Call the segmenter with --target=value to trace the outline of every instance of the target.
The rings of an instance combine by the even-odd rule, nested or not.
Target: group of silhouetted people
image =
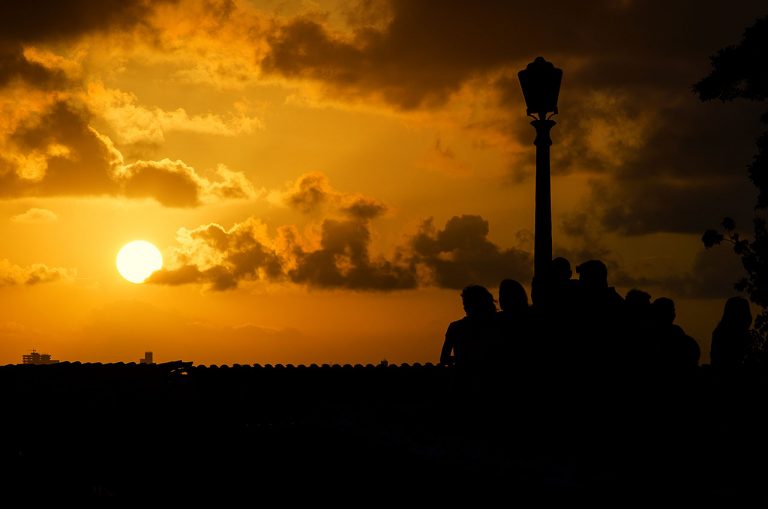
[[[593,372],[645,370],[668,375],[691,373],[699,366],[700,346],[676,322],[675,302],[665,296],[652,300],[650,293],[633,288],[623,297],[609,284],[607,267],[601,260],[589,260],[577,266],[578,279],[574,279],[569,261],[564,258],[555,258],[546,274],[532,285],[532,305],[523,284],[511,279],[501,280],[498,293],[499,311],[492,293],[484,286],[474,285],[462,289],[461,297],[466,316],[449,324],[440,357],[441,364],[476,372],[502,367],[520,371],[545,368],[561,371],[579,369]],[[732,371],[744,366],[756,339],[751,329],[752,317],[748,301],[742,297],[733,297],[726,302],[722,319],[712,334],[711,366],[722,371]]]

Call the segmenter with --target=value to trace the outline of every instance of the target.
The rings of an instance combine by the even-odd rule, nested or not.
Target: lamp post
[[[536,147],[535,229],[533,286],[536,287],[545,280],[552,257],[552,234],[550,168],[550,147],[552,143],[549,130],[557,123],[550,118],[558,112],[557,103],[563,72],[542,57],[537,57],[533,62],[527,65],[526,69],[519,72],[518,76],[526,103],[528,115],[535,119],[531,123],[537,131],[534,143]]]

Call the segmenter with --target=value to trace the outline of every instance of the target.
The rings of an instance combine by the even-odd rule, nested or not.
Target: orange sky
[[[150,349],[158,362],[180,359],[203,363],[436,362],[447,323],[462,315],[458,290],[474,282],[495,288],[507,276],[529,283],[532,266],[534,132],[527,120],[515,73],[540,53],[565,71],[552,153],[555,250],[576,264],[596,256],[608,262],[611,282],[623,292],[634,286],[677,300],[678,322],[699,341],[706,361],[710,333],[739,273],[738,260],[724,248],[705,251],[698,239],[705,228],[716,226],[724,215],[746,218],[755,199],[744,170],[753,155],[759,115],[753,105],[699,103],[689,87],[709,72],[709,56],[725,45],[738,42],[744,28],[765,12],[763,2],[714,3],[704,11],[696,1],[661,7],[633,1],[548,2],[546,8],[526,2],[300,1],[61,1],[56,6],[38,0],[0,6],[0,303],[0,363],[15,363],[33,347],[66,361],[132,361]],[[136,238],[151,241],[163,251],[167,266],[142,286],[126,282],[114,268],[119,247]]]

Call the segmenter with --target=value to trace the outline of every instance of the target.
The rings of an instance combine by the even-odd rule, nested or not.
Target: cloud
[[[178,247],[174,253],[170,268],[165,268],[152,274],[147,282],[172,285],[195,283],[204,283],[216,290],[234,289],[242,281],[277,281],[284,277],[283,258],[268,235],[266,225],[253,217],[228,229],[214,223],[191,229],[181,228],[177,234]]]
[[[117,170],[116,178],[121,194],[130,198],[153,198],[165,206],[176,207],[187,207],[196,206],[205,201],[212,201],[216,199],[238,199],[253,198],[257,194],[249,180],[241,173],[232,171],[223,166],[219,166],[216,171],[221,180],[212,181],[199,175],[194,168],[178,160],[163,159],[158,161],[138,161],[121,167]]]
[[[349,196],[342,201],[346,202],[341,206],[341,212],[355,219],[362,220],[366,220],[373,219],[380,216],[386,212],[387,208],[383,203],[372,198],[361,196]]]
[[[415,287],[415,276],[407,265],[381,259],[372,260],[369,254],[370,233],[366,222],[359,220],[337,220],[327,219],[322,222],[320,245],[312,248],[310,242],[300,237],[293,227],[281,227],[273,238],[269,236],[265,225],[257,219],[251,218],[228,229],[216,224],[205,225],[191,230],[181,228],[177,235],[178,244],[169,267],[156,272],[150,278],[148,282],[171,285],[202,283],[215,290],[235,289],[239,283],[249,281],[273,282],[288,281],[317,288],[343,288],[359,290],[389,290]]]
[[[414,262],[427,268],[436,287],[459,289],[469,284],[496,285],[501,279],[510,278],[528,282],[531,276],[532,258],[531,253],[515,248],[503,249],[488,240],[489,222],[480,216],[472,215],[453,216],[446,224],[443,230],[436,229],[431,219],[424,222],[419,231],[410,241]]]
[[[16,286],[23,285],[30,286],[63,280],[71,280],[75,277],[76,273],[75,269],[71,269],[56,267],[49,267],[44,264],[34,264],[24,267],[13,264],[5,259],[0,259],[0,286]]]
[[[332,187],[327,176],[321,172],[311,172],[302,175],[292,183],[289,183],[286,190],[282,192],[276,191],[272,193],[270,198],[273,203],[285,205],[307,215],[321,215],[327,213],[337,213],[357,220],[369,220],[383,215],[387,210],[387,206],[379,200],[359,194],[339,192]]]
[[[24,196],[80,196],[107,195],[134,198],[151,198],[168,207],[188,207],[219,199],[252,198],[257,194],[247,177],[220,165],[216,171],[218,179],[212,180],[198,174],[196,170],[183,162],[166,159],[155,161],[137,161],[125,165],[122,155],[109,137],[100,133],[90,126],[90,115],[87,110],[59,100],[38,116],[34,116],[19,124],[5,139],[6,152],[0,158],[0,197],[13,198]]]
[[[166,206],[185,207],[198,205],[200,188],[194,170],[183,162],[165,159],[160,161],[141,161],[125,166],[119,174],[123,191],[128,198],[154,198]]]
[[[0,38],[10,40],[26,42],[55,41],[75,37],[91,32],[130,28],[140,23],[148,17],[157,4],[166,3],[146,0],[106,0],[96,3],[85,0],[62,0],[52,4],[44,0],[32,0],[25,2],[4,2],[0,8]]]
[[[307,214],[319,211],[330,201],[335,194],[331,187],[326,175],[321,172],[313,172],[305,174],[298,178],[288,190],[281,195],[276,196],[276,201],[280,201],[295,209]]]
[[[68,81],[65,73],[28,57],[24,47],[41,43],[59,43],[90,34],[103,33],[114,30],[126,30],[137,26],[147,20],[157,6],[165,2],[151,2],[147,0],[109,0],[95,3],[84,0],[64,0],[53,3],[42,0],[33,0],[29,2],[3,2],[0,6],[0,88],[18,79],[30,86],[48,90],[63,88]]]
[[[187,132],[223,136],[234,136],[242,134],[248,134],[264,128],[259,118],[248,116],[243,110],[227,116],[210,113],[203,115],[191,115],[182,107],[167,111],[157,107],[151,108],[140,105],[135,95],[121,90],[105,88],[100,82],[89,83],[85,99],[94,113],[105,120],[114,132],[117,142],[124,144],[144,144],[161,145],[165,140],[166,132]]]
[[[750,21],[749,12],[755,17],[765,11],[759,1],[752,1],[737,9],[710,7],[704,9],[690,1],[667,4],[604,0],[577,5],[563,0],[546,4],[503,2],[466,3],[459,0],[445,0],[437,6],[428,2],[394,0],[388,3],[369,3],[364,16],[348,16],[348,30],[330,26],[322,17],[302,15],[283,23],[268,39],[269,50],[262,63],[264,71],[295,79],[313,80],[328,86],[331,91],[379,97],[402,110],[442,104],[465,82],[478,74],[491,72],[532,59],[537,54],[559,54],[578,63],[578,74],[566,74],[568,83],[577,83],[582,77],[601,87],[623,84],[653,84],[680,76],[680,67],[691,69],[684,57],[712,52],[711,42]],[[678,36],[681,20],[686,20],[686,38]],[[654,61],[648,69],[638,66],[637,61]],[[654,26],[653,36],[649,37],[646,29]],[[689,15],[697,12],[695,20]]]
[[[32,208],[23,213],[12,216],[11,221],[16,223],[29,224],[40,224],[53,223],[59,220],[57,214],[50,210],[41,208]]]
[[[738,256],[725,246],[720,246],[710,249],[702,249],[696,253],[693,264],[690,270],[676,273],[638,277],[623,270],[616,271],[613,279],[616,284],[624,287],[653,288],[675,297],[688,298],[717,299],[725,299],[738,294],[734,287],[737,281],[746,276],[744,269]]]
[[[65,74],[57,69],[53,69],[34,61],[30,61],[20,45],[12,45],[8,46],[0,43],[0,88],[4,87],[15,81],[19,81],[45,90],[61,88],[67,81]]]
[[[355,290],[371,290],[382,291],[415,288],[417,283],[415,274],[411,266],[400,259],[388,260],[381,258],[372,260],[369,252],[370,234],[367,220],[339,220],[326,219],[322,224],[322,235],[319,249],[306,250],[299,245],[294,245],[295,268],[289,270],[288,275],[293,282],[321,288],[343,288]]]
[[[747,178],[745,169],[751,158],[759,128],[756,115],[753,122],[749,122],[750,110],[747,105],[699,104],[692,98],[690,103],[676,104],[668,107],[636,149],[617,151],[625,154],[620,164],[614,166],[608,179],[595,179],[592,185],[589,208],[599,217],[601,226],[608,231],[632,235],[659,232],[701,233],[727,215],[742,219],[750,216],[755,193]]]
[[[480,216],[456,216],[449,220],[443,230],[437,230],[430,219],[390,256],[371,253],[371,222],[385,211],[385,206],[377,200],[360,195],[336,192],[324,174],[317,172],[304,175],[277,196],[281,201],[307,213],[323,210],[331,214],[318,220],[319,237],[301,235],[295,225],[280,226],[272,236],[264,223],[253,217],[228,228],[214,223],[191,229],[181,228],[177,234],[177,245],[167,266],[150,277],[149,282],[170,285],[197,283],[216,290],[234,289],[242,282],[290,282],[314,288],[366,291],[386,291],[412,289],[421,286],[460,288],[472,283],[495,284],[506,276],[526,280],[530,277],[531,254],[518,248],[503,249],[488,240],[489,223]]]
[[[95,6],[83,1],[67,0],[51,5],[33,0],[32,4],[7,3],[0,6],[0,84],[3,96],[0,101],[0,198],[60,196],[121,196],[133,198],[151,198],[166,206],[186,207],[223,199],[252,198],[256,193],[246,176],[220,165],[210,176],[203,176],[181,161],[130,161],[127,165],[113,139],[122,144],[160,144],[166,132],[181,131],[228,136],[249,133],[261,127],[260,121],[247,113],[247,107],[236,104],[234,114],[224,116],[211,113],[194,115],[179,107],[170,111],[138,105],[135,95],[104,87],[98,79],[88,82],[86,54],[94,50],[86,36],[97,36],[110,40],[141,31],[147,41],[152,41],[152,33],[161,30],[155,23],[157,15],[176,1],[150,2],[146,0],[107,1]],[[112,128],[116,134],[111,138],[92,127],[100,122]],[[82,44],[77,51],[71,51],[74,44]]]
[[[602,229],[629,235],[637,235],[659,232],[666,232],[699,234],[716,224],[725,216],[744,218],[749,217],[755,200],[749,198],[757,194],[746,179],[704,178],[688,181],[671,178],[650,176],[606,183],[595,182],[592,186],[590,208],[599,218]]]

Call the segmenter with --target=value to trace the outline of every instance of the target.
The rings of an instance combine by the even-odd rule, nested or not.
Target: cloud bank
[[[212,223],[192,229],[181,228],[177,234],[177,244],[169,267],[153,274],[148,282],[171,285],[201,283],[215,290],[234,289],[243,281],[290,282],[312,288],[369,291],[386,291],[410,289],[420,286],[436,286],[446,288],[461,288],[471,283],[493,285],[507,276],[524,280],[530,276],[531,254],[517,249],[502,249],[489,240],[489,223],[480,216],[463,215],[451,218],[442,229],[436,228],[430,218],[389,256],[373,255],[370,248],[372,238],[371,223],[385,212],[387,206],[374,198],[335,190],[322,172],[314,172],[301,176],[284,191],[272,194],[272,200],[284,204],[303,214],[324,213],[318,222],[319,235],[302,235],[295,226],[281,226],[272,235],[262,221],[252,217],[229,228]]]

